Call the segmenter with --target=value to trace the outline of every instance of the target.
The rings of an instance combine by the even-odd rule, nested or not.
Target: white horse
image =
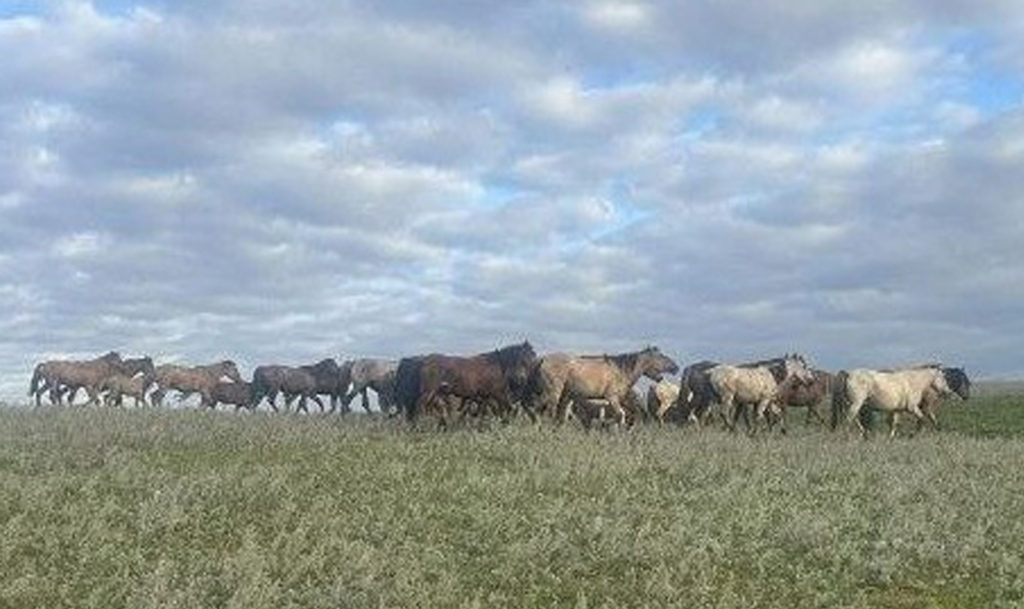
[[[761,364],[737,366],[721,364],[709,369],[706,374],[711,388],[717,396],[724,416],[732,409],[731,422],[726,421],[730,429],[734,429],[741,413],[743,414],[749,431],[754,431],[747,414],[746,405],[755,406],[756,421],[764,420],[766,412],[770,410],[774,417],[781,418],[782,410],[777,401],[779,384],[794,376],[802,382],[811,382],[813,376],[804,358],[798,355],[787,355],[776,360],[768,360]]]
[[[867,406],[884,411],[887,415],[890,428],[890,437],[895,436],[898,413],[907,412],[916,418],[919,424],[926,418],[937,428],[937,422],[931,408],[923,407],[924,402],[935,394],[944,397],[953,393],[941,368],[931,366],[889,371],[881,371],[866,369],[857,369],[840,372],[837,377],[833,407],[835,414],[845,409],[848,424],[856,424],[862,437],[866,436],[866,431],[860,419],[861,408]],[[837,421],[838,416],[834,416],[832,420]]]
[[[680,389],[680,385],[668,380],[662,380],[649,386],[647,394],[647,407],[648,415],[657,421],[659,425],[663,423],[667,412],[676,405],[679,400]]]

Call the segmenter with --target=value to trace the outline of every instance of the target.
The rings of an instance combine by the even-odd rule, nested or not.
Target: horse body
[[[502,416],[506,417],[512,414],[515,401],[519,400],[530,370],[536,360],[535,353],[529,341],[485,353],[467,357],[432,354],[424,357],[419,363],[419,393],[412,410],[406,414],[411,419],[431,408],[439,407],[439,425],[446,426],[450,403],[444,398],[455,397],[463,401],[472,401],[484,411],[488,406],[495,405]],[[527,407],[527,411],[533,419],[532,411]]]
[[[812,417],[816,418],[821,424],[825,422],[817,406],[827,397],[831,397],[835,375],[823,370],[811,369],[812,378],[810,382],[802,381],[798,376],[793,376],[780,383],[777,390],[777,402],[780,407],[804,407],[808,409],[805,421],[809,423]]]
[[[78,388],[84,388],[90,397],[87,404],[100,403],[99,394],[99,384],[106,378],[112,375],[126,372],[123,361],[119,353],[112,351],[94,359],[82,361],[74,360],[51,360],[37,365],[30,383],[29,395],[35,395],[37,407],[41,402],[41,393],[48,389],[51,403],[62,404],[61,394],[71,389],[72,394],[68,398],[68,404],[73,405],[74,394]]]
[[[182,399],[194,393],[199,393],[201,397],[201,403],[205,405],[209,402],[211,389],[219,380],[225,377],[240,383],[242,379],[235,363],[229,359],[210,364],[195,366],[182,366],[174,364],[166,364],[155,367],[153,378],[153,384],[157,387],[151,396],[151,401],[154,406],[161,406],[164,397],[169,390],[174,389],[181,393]]]
[[[723,364],[712,367],[706,371],[707,379],[725,413],[732,409],[731,421],[726,422],[730,428],[734,429],[741,413],[751,433],[756,430],[750,423],[746,408],[752,405],[755,409],[755,421],[765,420],[767,411],[781,420],[782,411],[778,401],[778,389],[780,384],[793,377],[803,382],[811,382],[813,377],[803,357],[796,355],[788,355],[780,358],[740,366]]]
[[[223,381],[219,381],[212,386],[210,393],[210,403],[207,405],[213,410],[218,404],[223,403],[234,405],[236,411],[244,408],[250,410],[255,409],[254,393],[252,383],[241,381],[242,382],[233,381],[227,382]]]
[[[319,395],[327,395],[330,399],[330,412],[335,412],[339,403],[343,404],[351,379],[351,364],[347,362],[340,366],[333,358],[326,358],[315,364],[298,367],[308,373],[314,378],[315,384],[314,392]]]
[[[369,414],[368,390],[372,388],[377,395],[379,408],[383,412],[387,412],[395,405],[396,399],[395,395],[397,371],[400,362],[394,360],[371,358],[362,358],[351,361],[351,389],[346,396],[344,402],[346,410],[356,395],[361,395],[362,401],[362,408]]]
[[[107,392],[104,399],[106,406],[122,406],[125,395],[133,398],[135,407],[146,406],[145,393],[151,379],[145,376],[130,376],[126,374],[117,374],[106,377],[99,385],[99,390]]]
[[[833,427],[837,424],[840,412],[845,409],[847,422],[856,425],[862,437],[866,436],[866,430],[859,416],[862,408],[866,406],[885,412],[889,417],[890,437],[895,435],[898,413],[908,412],[920,422],[926,419],[937,427],[937,421],[931,408],[921,409],[926,400],[935,400],[953,393],[941,368],[936,366],[928,366],[908,369],[883,371],[867,369],[854,369],[837,374],[835,391],[833,395]]]
[[[676,406],[679,399],[680,389],[680,385],[667,380],[662,380],[648,387],[647,398],[647,411],[648,415],[660,424],[663,424],[667,413]]]
[[[253,375],[253,404],[257,406],[265,396],[273,409],[277,412],[276,398],[279,393],[285,395],[285,409],[289,411],[293,401],[299,397],[297,409],[308,413],[307,400],[313,400],[320,408],[321,412],[325,411],[325,406],[317,394],[317,378],[305,368],[279,365],[266,365],[255,368]]]
[[[593,357],[571,357],[567,364],[564,383],[556,406],[556,418],[563,423],[568,417],[570,403],[580,404],[595,399],[605,400],[619,425],[625,425],[627,412],[623,405],[626,395],[642,375],[658,382],[663,374],[678,372],[678,365],[654,346],[637,352]]]

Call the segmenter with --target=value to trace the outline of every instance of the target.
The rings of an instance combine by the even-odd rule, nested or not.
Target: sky
[[[933,361],[962,366],[975,378],[1024,378],[1024,4],[1016,0],[915,0],[861,3],[831,0],[412,2],[284,0],[66,1],[3,0],[0,11],[0,400],[23,401],[33,364],[44,359],[93,357],[109,350],[182,364],[234,358],[248,375],[254,365],[435,352],[476,353],[528,338],[538,352],[623,352],[655,344],[683,365],[702,358],[740,362],[797,350],[823,368],[882,367]]]

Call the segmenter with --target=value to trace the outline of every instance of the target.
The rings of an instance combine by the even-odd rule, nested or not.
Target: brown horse
[[[183,399],[194,393],[200,393],[202,404],[208,404],[212,387],[221,379],[225,377],[240,383],[242,379],[235,363],[229,359],[210,364],[195,366],[183,366],[172,364],[164,364],[155,368],[153,384],[157,387],[150,396],[151,402],[154,406],[161,406],[166,393],[172,389],[178,391]]]
[[[53,360],[41,363],[36,366],[30,384],[29,395],[35,397],[37,407],[41,404],[41,392],[48,390],[51,403],[58,405],[62,403],[61,396],[66,391],[71,390],[73,394],[69,398],[68,404],[72,406],[74,394],[78,388],[84,388],[89,396],[88,404],[99,404],[99,384],[108,376],[127,373],[123,365],[123,361],[119,353],[112,351],[94,359],[85,361],[67,360]]]
[[[283,394],[285,398],[285,411],[290,410],[293,401],[299,397],[297,409],[308,413],[307,400],[313,400],[320,408],[323,413],[326,409],[318,394],[317,378],[305,368],[280,365],[265,365],[255,368],[253,375],[253,399],[254,409],[265,396],[274,412],[278,411],[276,400],[278,394]]]
[[[135,407],[146,406],[145,395],[150,379],[144,375],[130,376],[126,374],[116,374],[106,378],[101,382],[99,387],[101,391],[106,392],[104,403],[108,406],[122,406],[124,396],[133,397]]]
[[[130,396],[135,392],[136,386],[141,386],[143,395],[142,404],[145,404],[144,395],[153,382],[154,368],[152,359],[147,356],[135,358],[123,359],[120,366],[120,371],[111,376],[124,377],[128,379],[138,379],[129,384],[124,384],[125,388],[131,390]],[[67,385],[62,389],[68,393],[67,399],[69,404],[73,402],[78,390],[85,387]],[[97,387],[98,391],[103,392],[102,387]]]
[[[519,401],[530,370],[536,359],[535,353],[529,341],[474,356],[464,357],[435,354],[424,357],[419,366],[419,395],[407,417],[413,420],[421,413],[436,407],[439,426],[446,427],[450,401],[444,398],[454,397],[477,404],[482,413],[491,408],[504,419],[512,415],[515,401]],[[528,410],[528,414],[534,419],[532,411]]]
[[[567,421],[570,403],[578,403],[598,399],[607,401],[609,409],[620,426],[626,424],[627,412],[623,405],[626,395],[641,376],[645,376],[655,381],[660,381],[663,374],[679,372],[678,365],[670,358],[661,353],[657,347],[649,347],[637,352],[593,357],[577,357],[569,359],[564,383],[556,407],[556,417],[559,422]]]
[[[833,389],[834,375],[826,371],[818,369],[811,369],[812,379],[808,382],[795,375],[783,380],[778,386],[776,401],[783,411],[788,407],[795,407],[808,408],[804,424],[809,424],[812,417],[823,425],[827,422],[818,410],[818,405],[824,400],[831,397]]]

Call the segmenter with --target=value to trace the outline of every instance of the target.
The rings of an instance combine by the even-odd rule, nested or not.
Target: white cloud
[[[109,12],[98,2],[48,4],[39,16],[0,20],[0,270],[0,313],[8,342],[0,356],[0,396],[14,386],[19,397],[28,365],[48,354],[89,354],[115,348],[184,362],[232,355],[245,365],[360,353],[399,355],[428,350],[473,351],[529,336],[540,349],[615,350],[655,342],[686,357],[740,358],[800,347],[830,366],[942,355],[987,375],[1007,372],[1023,329],[1015,310],[1024,290],[1021,243],[1024,131],[1013,68],[1022,56],[1019,3],[913,2],[866,8],[851,3],[591,1],[568,8],[529,2],[475,7],[460,3],[183,2]]]

